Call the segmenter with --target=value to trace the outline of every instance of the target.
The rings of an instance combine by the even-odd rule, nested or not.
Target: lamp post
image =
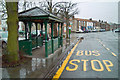
[[[71,28],[71,27],[69,27],[69,38],[70,40]]]

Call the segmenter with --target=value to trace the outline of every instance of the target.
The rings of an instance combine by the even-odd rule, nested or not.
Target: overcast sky
[[[58,1],[56,2],[61,1],[70,1],[80,3],[78,5],[79,11],[80,11],[78,15],[75,15],[76,18],[82,18],[87,19],[92,18],[94,20],[101,20],[114,23],[118,23],[118,3],[120,0],[53,0],[54,2]],[[39,2],[43,0],[34,0],[34,1],[35,1],[39,1]],[[33,1],[31,0],[28,1]],[[7,0],[9,1],[11,0]]]
[[[78,4],[79,11],[80,11],[78,15],[74,15],[76,16],[74,17],[87,19],[92,18],[94,20],[100,20],[98,19],[109,22],[118,23],[118,1],[120,1],[120,0],[71,0],[72,1],[72,2],[76,2],[80,4]],[[59,1],[63,1],[65,0],[59,0]],[[64,1],[70,1],[70,0],[66,0]]]
[[[76,17],[81,18],[88,18],[86,19],[92,18],[96,20],[100,20],[99,19],[104,21],[113,22],[117,23],[118,21],[118,3],[116,2],[86,2],[84,3],[80,3],[78,7],[80,12],[78,13],[80,14],[76,15]]]

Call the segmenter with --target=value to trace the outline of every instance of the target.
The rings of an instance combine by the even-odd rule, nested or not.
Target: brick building
[[[77,18],[73,18],[72,22],[73,21],[72,31],[74,31],[72,32],[79,31],[80,29],[84,31],[90,30],[94,30],[97,24],[97,21],[89,19],[85,19]]]
[[[91,31],[97,29],[97,30],[104,29],[107,31],[111,30],[110,29],[110,25],[106,22],[100,21],[101,20],[98,21],[90,19],[86,19],[76,18],[72,18],[74,19],[70,20],[71,25],[72,23],[72,29],[71,27],[72,31],[72,32],[81,31],[79,30],[86,31]]]

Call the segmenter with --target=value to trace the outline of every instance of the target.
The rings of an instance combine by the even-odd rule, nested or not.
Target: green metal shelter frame
[[[47,58],[50,53],[54,53],[55,50],[61,46],[63,46],[63,39],[62,32],[63,20],[59,18],[51,13],[48,12],[44,10],[39,8],[40,7],[35,7],[30,9],[19,13],[19,21],[22,21],[25,25],[25,40],[19,41],[19,48],[20,50],[25,52],[30,55],[32,55],[32,48],[35,47],[44,45],[43,44],[43,25],[45,25],[45,55]],[[41,37],[36,37],[34,40],[35,43],[37,43],[33,46],[33,40],[31,36],[31,27],[32,23],[35,23],[36,27],[36,35],[38,34],[37,31],[37,24],[40,23],[41,25]],[[54,23],[58,23],[58,37],[56,38],[53,37],[53,27]],[[47,38],[47,24],[50,23],[51,23],[51,40],[48,41]],[[59,34],[59,28],[61,25],[61,37]],[[28,32],[27,28],[29,28],[29,37],[28,39],[27,30]]]

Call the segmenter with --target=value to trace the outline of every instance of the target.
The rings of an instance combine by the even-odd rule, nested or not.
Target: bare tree
[[[70,18],[71,18],[76,14],[78,14],[78,8],[76,7],[77,5],[77,3],[67,2],[63,2],[65,3],[62,3],[56,6],[57,7],[61,8],[60,9],[60,13],[58,13],[62,16],[61,17],[65,19],[66,25],[66,37],[68,40],[69,28],[69,22]]]
[[[53,0],[45,0],[41,2],[39,2],[41,6],[39,7],[41,7],[47,11],[49,11],[51,13],[55,14],[54,10],[55,11],[56,11],[57,14],[59,10],[58,11],[56,6],[61,3],[62,3],[64,2],[59,2],[53,3]]]
[[[4,0],[1,0],[0,3],[0,8],[1,6],[0,13],[2,14],[1,17],[2,19],[6,19],[7,18],[7,14],[6,5]]]
[[[36,6],[36,3],[35,2],[31,2],[27,0],[22,1],[20,0],[19,0],[18,5],[18,9],[26,10]]]
[[[51,13],[52,13],[57,16],[61,9],[59,8],[61,7],[56,7],[62,3],[65,3],[63,2],[59,2],[53,3],[53,0],[45,0],[39,4],[41,4],[41,8],[42,6],[44,10],[45,8],[45,10],[50,12]],[[54,29],[53,27],[54,31],[54,37],[57,37],[57,24],[54,24]]]

